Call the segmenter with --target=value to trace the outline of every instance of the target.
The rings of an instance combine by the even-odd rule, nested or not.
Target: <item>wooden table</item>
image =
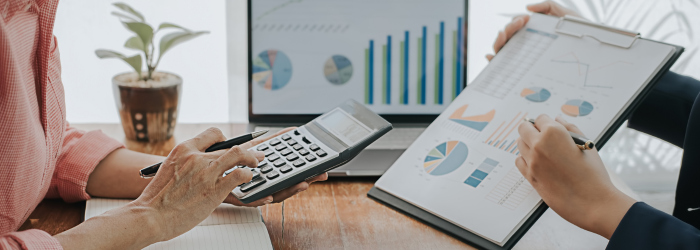
[[[282,204],[273,204],[262,207],[261,210],[274,247],[278,250],[289,249],[474,249],[468,245],[430,227],[380,204],[368,198],[366,194],[378,178],[359,178],[337,177],[324,182],[315,183],[307,190],[285,201],[283,214]],[[583,230],[567,222],[551,210],[548,210],[515,247],[515,249],[604,249],[607,243],[605,238]],[[138,143],[124,140],[124,134],[119,124],[73,124],[78,128],[89,130],[100,129],[107,134],[115,138],[119,138],[132,150],[153,154],[166,155],[176,143],[190,138],[209,127],[219,127],[228,138],[245,132],[246,124],[178,124],[174,137],[170,141],[153,144]],[[43,200],[21,227],[19,231],[34,228],[43,230],[53,235],[74,227],[83,221],[85,202],[68,204],[60,200]],[[613,181],[622,191],[636,197],[629,188],[612,172]]]

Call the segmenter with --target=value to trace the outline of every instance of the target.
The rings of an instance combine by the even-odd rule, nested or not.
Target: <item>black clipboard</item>
[[[502,246],[462,228],[435,215],[386,192],[379,189],[376,186],[371,188],[367,195],[376,201],[400,212],[479,249],[498,250],[507,250],[512,249],[525,234],[545,212],[548,208],[547,204],[542,202],[515,233],[510,237],[508,241]],[[618,31],[621,33],[634,36],[633,44],[636,39],[650,41],[675,47],[676,51],[659,70],[659,71],[634,99],[620,116],[611,125],[602,135],[596,144],[597,149],[601,149],[617,130],[629,117],[649,94],[658,82],[670,69],[684,51],[684,47],[641,38],[638,33],[631,33],[627,31],[620,31],[613,28],[598,24],[593,24],[587,21],[572,17],[561,17],[558,26],[563,22],[568,21],[590,25],[611,31]],[[567,34],[582,37],[587,35],[573,34]],[[602,43],[608,43],[608,42],[595,39]],[[624,48],[624,45],[619,45],[613,44]]]

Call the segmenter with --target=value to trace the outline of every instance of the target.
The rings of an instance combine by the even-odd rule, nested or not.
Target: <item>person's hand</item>
[[[513,18],[511,22],[507,25],[503,31],[499,31],[497,38],[493,44],[494,54],[498,53],[508,40],[519,30],[524,27],[529,20],[530,15],[520,15]],[[567,15],[570,15],[580,17],[580,15],[574,11],[566,8],[552,1],[546,1],[540,3],[528,5],[527,10],[532,12],[550,15],[560,17]],[[486,57],[490,62],[494,56],[493,54],[487,54]]]
[[[599,234],[609,239],[629,208],[634,204],[635,200],[624,194],[614,186],[596,149],[588,150],[581,150],[576,146],[568,131],[584,135],[576,126],[559,117],[554,120],[546,115],[540,115],[533,124],[526,122],[521,123],[518,129],[520,135],[517,144],[520,154],[515,163],[522,174],[537,191],[544,201],[558,214],[568,221],[582,228]]]
[[[258,163],[264,156],[261,152],[252,152],[241,146],[237,146],[230,149],[206,153],[205,150],[213,144],[226,139],[220,130],[215,128],[210,128],[195,137],[176,146],[163,162],[158,172],[139,197],[130,206],[142,207],[153,212],[159,226],[159,241],[171,239],[191,229],[212,213],[217,206],[221,204],[235,187],[251,180],[253,176],[252,172],[244,169],[238,169],[226,176],[222,177],[225,171],[235,166],[249,166],[256,167]]]
[[[300,192],[304,191],[308,188],[311,183],[318,181],[325,181],[328,177],[327,173],[324,173],[315,177],[290,187],[282,190],[272,195],[247,204],[244,204],[231,194],[228,195],[224,202],[239,206],[246,206],[255,207],[271,203],[276,203],[281,202],[290,197]],[[241,147],[246,148],[251,148],[259,144],[272,138],[297,128],[291,127],[280,131],[273,135],[263,138],[257,138],[245,144],[241,145]]]

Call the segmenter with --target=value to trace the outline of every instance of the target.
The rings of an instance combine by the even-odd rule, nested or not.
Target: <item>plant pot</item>
[[[116,75],[112,81],[116,104],[119,112],[122,125],[127,139],[143,142],[155,142],[168,140],[172,137],[175,126],[178,113],[179,101],[182,89],[182,78],[174,74],[165,72],[153,72],[153,80],[146,81],[138,80],[137,73],[133,72],[129,72]]]

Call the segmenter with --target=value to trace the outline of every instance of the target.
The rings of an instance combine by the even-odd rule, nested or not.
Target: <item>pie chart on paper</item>
[[[520,96],[523,97],[529,101],[534,102],[543,102],[549,99],[551,95],[550,91],[544,88],[538,87],[527,87],[529,88],[525,88],[521,91]]]
[[[267,90],[277,90],[282,88],[288,84],[292,75],[292,65],[289,57],[281,51],[275,50],[267,50],[260,53],[253,61],[253,81]]]
[[[594,108],[592,104],[586,101],[578,99],[574,99],[566,102],[561,108],[562,112],[567,115],[573,117],[585,116],[590,114],[592,112]]]
[[[324,74],[327,80],[331,83],[335,85],[340,85],[344,84],[350,80],[352,76],[353,70],[353,66],[348,58],[344,56],[340,55],[334,55],[327,60],[324,66]]]
[[[467,145],[460,141],[448,141],[441,144],[432,149],[427,155],[424,160],[424,169],[429,175],[438,176],[448,174],[459,168],[464,162],[467,159],[469,151]]]

